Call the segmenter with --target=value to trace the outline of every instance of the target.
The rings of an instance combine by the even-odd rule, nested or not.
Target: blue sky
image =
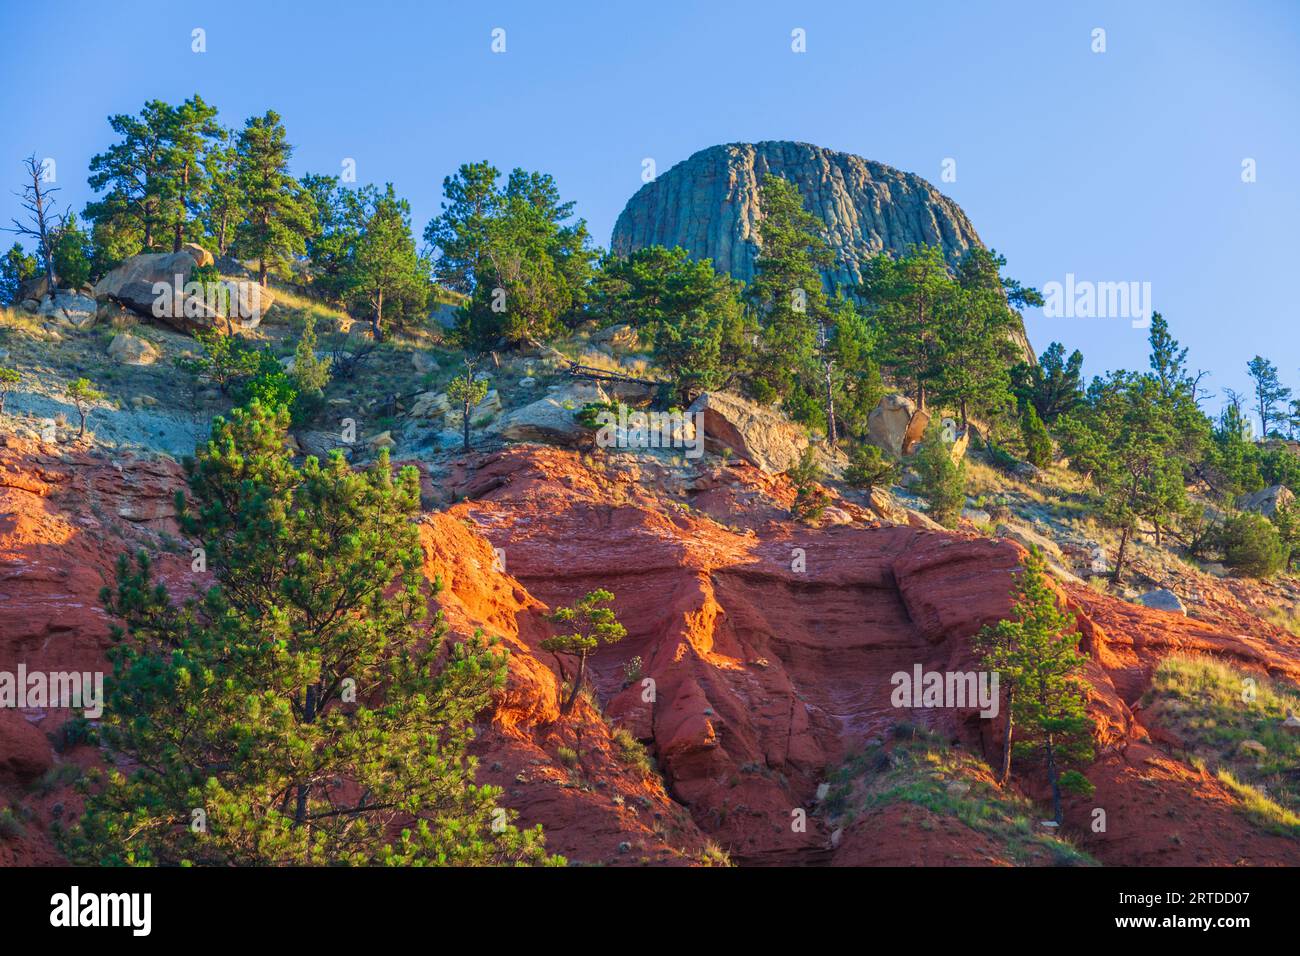
[[[137,111],[149,97],[178,101],[197,91],[218,107],[229,126],[272,107],[282,114],[296,149],[295,171],[338,172],[344,158],[355,158],[360,181],[391,182],[412,201],[417,232],[438,209],[442,179],[463,162],[487,158],[504,170],[516,165],[551,172],[604,246],[623,204],[640,185],[642,158],[652,157],[661,171],[702,148],[722,142],[794,139],[849,151],[923,175],[964,207],[984,241],[1007,256],[1010,274],[1040,288],[1052,280],[1143,281],[1212,387],[1246,387],[1245,364],[1257,352],[1271,357],[1300,394],[1300,340],[1294,283],[1300,256],[1300,2],[993,3],[794,2],[524,3],[269,2],[51,3],[37,12],[43,42],[17,42],[38,32],[19,3],[0,4],[0,36],[7,37],[0,105],[0,222],[15,216],[22,156],[54,157],[63,198],[79,211],[88,197],[86,163],[110,142],[109,113]],[[1054,338],[1085,352],[1088,373],[1145,366],[1145,333],[1124,319],[1047,318],[1032,309],[1025,321],[1037,351]],[[206,30],[207,53],[191,53],[191,30]],[[491,53],[491,31],[506,30],[506,53]],[[807,53],[790,51],[794,28],[806,30]],[[945,158],[956,159],[956,182],[939,181]],[[1242,183],[1241,163],[1255,159],[1258,181]],[[1106,30],[1106,52],[1091,52],[1093,29]]]

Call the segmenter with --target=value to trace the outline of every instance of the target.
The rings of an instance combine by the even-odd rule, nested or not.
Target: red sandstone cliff
[[[708,838],[730,850],[734,861],[881,864],[993,861],[971,834],[924,830],[884,814],[858,821],[833,850],[812,816],[806,834],[789,827],[791,809],[810,808],[825,772],[869,739],[883,737],[901,717],[889,700],[894,671],[972,669],[969,635],[1005,613],[1018,550],[1011,544],[958,534],[858,524],[815,531],[783,520],[791,489],[747,466],[707,468],[691,482],[628,460],[594,464],[559,449],[517,445],[495,455],[458,459],[446,481],[425,486],[430,499],[468,499],[422,520],[427,572],[446,585],[438,600],[455,635],[484,629],[512,650],[509,685],[479,731],[480,778],[500,785],[524,822],[544,824],[550,849],[585,862],[669,864],[696,863]],[[1293,864],[1300,861],[1295,842],[1253,828],[1218,781],[1178,760],[1155,740],[1134,708],[1162,654],[1198,650],[1289,679],[1300,680],[1300,646],[1289,636],[1236,610],[1201,622],[1127,604],[1070,586],[1065,595],[1079,615],[1098,724],[1098,761],[1087,771],[1098,792],[1067,805],[1066,830],[1082,848],[1110,864]],[[143,546],[163,556],[159,567],[176,594],[194,584],[170,514],[180,469],[167,463],[66,456],[13,440],[0,451],[0,668],[102,669],[109,625],[96,597],[118,552]],[[87,746],[55,753],[60,713],[0,711],[0,802],[31,809],[23,835],[0,843],[0,864],[58,862],[46,828],[55,816],[77,812],[77,797],[51,768],[98,759]],[[600,585],[613,591],[629,638],[596,654],[592,679],[609,721],[584,702],[570,719],[559,720],[556,661],[539,647],[547,632],[544,611]],[[977,754],[997,752],[996,728],[973,712],[929,710],[906,715]],[[646,777],[621,756],[609,725],[624,726],[647,743],[664,778]],[[1087,825],[1094,806],[1107,809],[1108,831],[1095,835]],[[643,663],[637,680],[627,682],[623,664],[634,655]],[[557,758],[562,745],[580,754],[574,767]],[[496,570],[494,548],[502,549],[506,570]]]

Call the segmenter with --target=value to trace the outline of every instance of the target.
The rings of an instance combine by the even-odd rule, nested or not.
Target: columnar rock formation
[[[697,258],[711,258],[717,268],[747,282],[753,277],[757,249],[758,187],[768,173],[796,182],[807,207],[825,222],[829,240],[836,253],[836,265],[826,278],[846,291],[860,282],[866,261],[882,251],[901,252],[914,243],[939,244],[954,264],[969,248],[983,245],[973,226],[960,207],[919,176],[853,155],[804,143],[769,141],[752,144],[726,144],[703,149],[638,190],[616,221],[610,248],[620,256],[650,245],[681,246]],[[1020,331],[1016,341],[1029,353],[1028,342]]]

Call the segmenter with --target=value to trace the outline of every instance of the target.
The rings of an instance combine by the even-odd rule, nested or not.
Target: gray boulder
[[[212,256],[200,247],[189,243],[176,253],[144,253],[131,257],[101,278],[94,288],[95,298],[115,301],[139,315],[157,320],[185,334],[209,330],[226,331],[230,328],[255,329],[274,300],[272,293],[252,280],[231,280],[209,287],[200,294],[186,288],[195,267],[214,264]]]
[[[541,399],[509,412],[498,423],[498,432],[502,439],[564,445],[576,445],[590,436],[590,431],[577,422],[577,415],[586,404],[608,402],[608,397],[598,385],[576,384],[555,391]]]
[[[1145,593],[1138,598],[1138,602],[1147,607],[1179,614],[1186,616],[1186,609],[1183,603],[1175,593],[1167,589],[1157,589]]]
[[[45,296],[40,302],[38,314],[50,317],[78,329],[85,329],[94,325],[97,317],[97,304],[95,298],[74,292],[65,292],[61,291],[52,296]]]
[[[723,392],[708,392],[698,396],[687,411],[691,414],[701,414],[705,448],[716,453],[726,448],[768,473],[783,473],[796,465],[809,442],[802,429],[789,422],[776,410],[758,405],[734,394]]]
[[[1237,502],[1237,507],[1244,510],[1258,513],[1270,518],[1275,516],[1279,508],[1287,508],[1295,502],[1295,495],[1286,486],[1279,484],[1253,493],[1241,496]]]
[[[108,348],[108,355],[119,364],[140,366],[153,364],[160,356],[158,349],[149,342],[139,337],[126,332],[119,332],[113,339]]]

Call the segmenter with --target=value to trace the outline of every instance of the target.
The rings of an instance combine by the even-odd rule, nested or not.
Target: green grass
[[[611,738],[620,759],[624,764],[639,769],[645,776],[653,776],[656,771],[653,761],[646,749],[626,728],[617,728],[613,733]]]
[[[12,840],[22,835],[25,829],[18,817],[11,808],[0,809],[0,839]]]
[[[1282,726],[1288,712],[1300,714],[1300,692],[1290,685],[1241,671],[1223,662],[1206,657],[1174,655],[1163,660],[1154,672],[1151,688],[1142,700],[1147,720],[1173,731],[1183,742],[1190,760],[1207,768],[1239,798],[1242,811],[1269,830],[1300,836],[1300,733]],[[1241,748],[1244,741],[1256,741],[1266,748],[1264,755]]]
[[[871,746],[842,765],[829,778],[830,789],[819,812],[835,827],[846,827],[855,820],[901,802],[925,809],[936,816],[950,818],[1002,846],[1007,858],[1018,865],[1096,865],[1096,861],[1060,836],[1044,832],[1037,822],[1042,815],[1029,800],[998,788],[986,763],[971,755],[949,747],[939,737],[917,730],[897,737],[895,744]],[[920,824],[924,830],[933,824],[923,819]]]

